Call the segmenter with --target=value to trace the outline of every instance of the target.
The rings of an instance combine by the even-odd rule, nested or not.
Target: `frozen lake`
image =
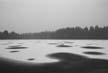
[[[108,60],[108,40],[0,40],[0,57],[2,58],[6,58],[12,60],[19,61],[17,62],[33,63],[38,63],[36,64],[43,63],[48,63],[59,62],[60,60],[61,59],[52,58],[48,56],[49,54],[58,53],[69,53],[76,54],[90,58],[103,59],[104,59]]]

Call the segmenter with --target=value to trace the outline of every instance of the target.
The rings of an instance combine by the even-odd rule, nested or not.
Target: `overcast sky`
[[[59,28],[65,27],[82,26],[82,27],[87,26],[95,25],[104,26],[108,25],[108,0],[0,0],[0,30],[2,31],[6,29],[6,30],[20,32],[38,32],[48,30],[55,30]]]

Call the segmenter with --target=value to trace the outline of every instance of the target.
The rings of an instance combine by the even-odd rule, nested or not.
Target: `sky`
[[[69,27],[81,26],[82,27],[89,26],[93,26],[97,25],[102,26],[107,26],[108,24],[108,0],[0,0],[0,31],[6,30],[11,31],[20,32],[18,33],[31,32],[49,31],[53,31],[60,28]]]

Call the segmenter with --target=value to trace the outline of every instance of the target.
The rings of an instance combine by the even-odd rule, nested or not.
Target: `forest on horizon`
[[[13,31],[14,32],[9,32],[6,30],[5,30],[2,32],[0,32],[0,39],[108,39],[108,26],[101,27],[97,26],[94,26],[93,28],[93,26],[81,28],[82,27],[76,26],[78,27],[71,27],[63,28],[53,31],[40,32],[36,33],[24,33],[20,34]]]

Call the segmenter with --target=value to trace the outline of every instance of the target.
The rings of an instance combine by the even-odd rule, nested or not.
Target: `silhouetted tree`
[[[76,26],[78,27],[72,27],[62,28],[52,32],[45,31],[47,32],[32,33],[27,33],[19,34],[15,32],[14,31],[10,33],[6,30],[2,32],[0,32],[0,39],[108,39],[108,26],[101,27],[97,26],[92,27],[94,26],[92,26],[83,28]]]
[[[5,30],[2,35],[3,37],[3,39],[8,39],[8,36],[9,34],[7,30]]]

